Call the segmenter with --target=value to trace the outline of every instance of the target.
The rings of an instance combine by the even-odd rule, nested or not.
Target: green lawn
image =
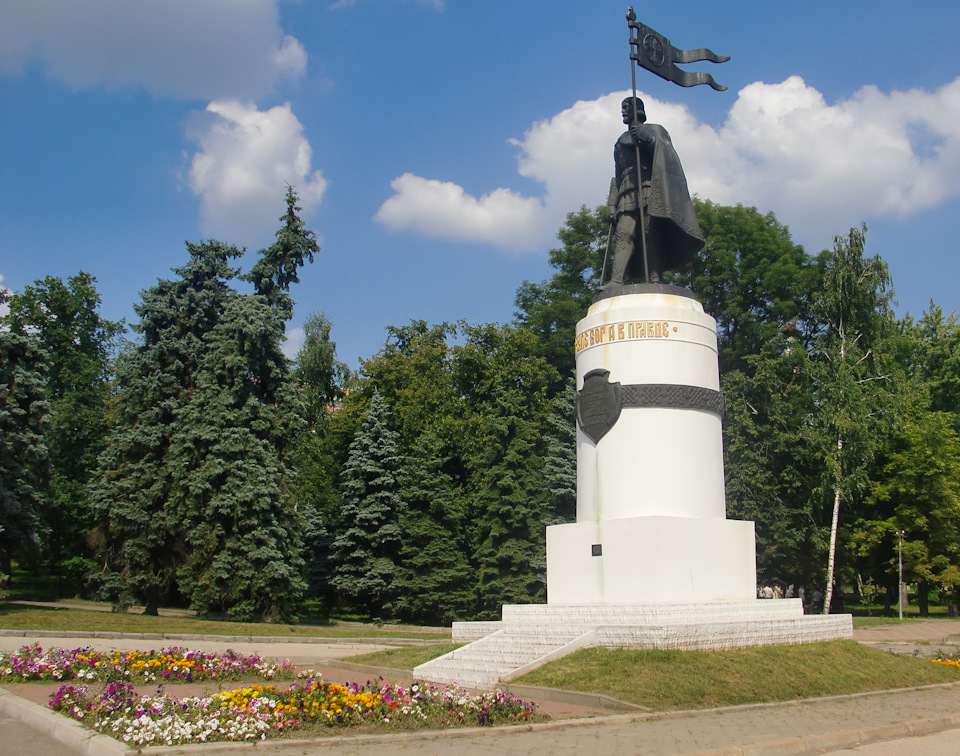
[[[779,646],[711,652],[679,651],[586,649],[549,664],[515,681],[522,684],[598,693],[660,711],[703,708],[819,697],[960,681],[960,669],[932,663],[924,659],[866,648],[852,640],[797,646]],[[353,657],[350,661],[407,670],[458,647],[454,643],[447,646],[406,648]]]
[[[404,627],[387,629],[355,623],[340,624],[333,622],[326,625],[295,625],[271,623],[245,623],[119,613],[72,609],[31,607],[0,602],[0,628],[22,630],[75,631],[102,631],[140,633],[149,633],[309,637],[352,637],[415,638],[427,641],[449,639],[449,631],[443,634]]]
[[[856,617],[884,618],[888,620],[899,621],[899,609],[895,603],[889,610],[879,604],[865,604],[855,600],[846,601],[844,612],[849,613]],[[928,608],[928,618],[934,619],[938,618],[943,619],[949,618],[949,608],[946,604],[942,605],[930,602]],[[920,618],[920,611],[915,598],[903,608],[905,618]]]
[[[901,622],[898,617],[852,616],[853,628],[869,627],[873,626],[899,624],[900,622],[907,623],[915,622],[921,619],[917,616],[910,617],[906,616]],[[937,619],[945,619],[945,617],[930,617]]]
[[[549,664],[515,681],[524,684],[600,693],[657,710],[674,710],[790,700],[960,681],[960,669],[932,663],[923,659],[871,649],[851,640],[798,646],[780,646],[712,652],[680,651],[586,649]]]
[[[448,643],[428,646],[414,646],[349,657],[346,661],[403,670],[413,670],[416,666],[461,647],[464,643]]]

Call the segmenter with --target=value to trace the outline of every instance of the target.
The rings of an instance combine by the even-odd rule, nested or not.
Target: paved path
[[[864,745],[854,748],[837,751],[837,756],[845,755],[870,756],[960,756],[960,741],[955,730],[948,730],[930,735],[914,737]]]
[[[521,729],[511,729],[332,738],[304,741],[282,741],[258,744],[255,751],[270,754],[326,754],[367,756],[374,748],[378,754],[455,754],[462,756],[488,754],[573,753],[685,755],[710,753],[714,756],[766,756],[835,751],[857,747],[853,752],[877,756],[895,756],[888,744],[860,745],[878,741],[892,741],[897,756],[924,751],[924,756],[935,754],[960,754],[960,747],[945,751],[960,741],[956,728],[960,728],[960,684],[915,690],[720,710],[649,715],[596,716],[564,722],[556,721]],[[951,637],[960,635],[960,621],[933,620],[867,628],[855,632],[856,639],[867,644],[930,649],[930,645],[950,645]],[[64,752],[64,746],[7,717],[0,716],[0,752],[38,756]],[[306,664],[348,654],[345,644],[283,644],[267,648],[262,644],[250,644],[267,656],[296,657]],[[224,755],[250,753],[250,746],[215,744],[180,749],[143,749],[144,754]],[[142,647],[145,642],[120,639],[44,639],[42,644],[72,647],[89,644],[104,648]],[[212,641],[189,641],[190,648],[218,648],[225,645]],[[109,751],[91,741],[83,747],[86,753],[106,755]],[[0,639],[0,647],[23,645],[24,639]],[[41,709],[42,715],[69,722]],[[4,748],[14,742],[15,751]],[[373,650],[365,644],[361,652]]]
[[[898,622],[894,624],[870,626],[856,629],[853,636],[855,640],[869,646],[899,653],[913,653],[926,656],[934,656],[938,650],[946,654],[955,654],[960,648],[960,620],[942,619],[922,620]]]
[[[909,620],[887,624],[867,626],[855,629],[853,636],[856,641],[869,643],[876,642],[946,643],[953,638],[960,644],[960,620],[954,619],[924,619],[922,620]]]
[[[0,753],[22,756],[49,756],[64,753],[64,745],[54,738],[6,714],[0,713]]]

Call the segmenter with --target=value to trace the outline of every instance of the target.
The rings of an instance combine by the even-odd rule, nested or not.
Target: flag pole
[[[606,273],[612,237],[613,235],[614,219],[611,219],[609,225],[604,257],[599,284],[603,286]]]
[[[642,200],[642,176],[639,144],[634,136],[634,141],[636,164],[636,184],[637,202],[640,220],[640,232],[643,264],[644,270],[644,281],[649,284],[650,282],[646,233],[645,211]],[[639,126],[637,111],[637,104],[636,69],[632,53],[630,59],[633,98],[631,105],[633,116],[633,126]],[[628,23],[630,48],[631,54],[635,46],[639,49],[640,38],[634,36],[636,28],[632,22],[636,22],[636,15],[632,6],[628,10],[626,16]]]

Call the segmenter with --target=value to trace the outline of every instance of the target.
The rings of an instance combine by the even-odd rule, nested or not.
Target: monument
[[[577,522],[547,527],[547,604],[503,606],[501,621],[454,623],[453,640],[474,640],[471,644],[416,668],[415,674],[429,680],[486,688],[507,681],[584,646],[715,649],[762,645],[803,643],[851,637],[850,615],[804,615],[800,599],[757,600],[754,523],[726,519],[722,439],[723,400],[719,384],[716,323],[689,290],[661,283],[661,273],[688,263],[704,244],[680,162],[666,129],[646,122],[645,108],[636,94],[636,64],[685,87],[703,83],[724,91],[709,74],[682,71],[675,64],[706,60],[719,63],[729,60],[706,49],[678,51],[666,38],[637,21],[632,8],[627,12],[634,96],[624,99],[621,113],[628,128],[614,146],[614,176],[608,202],[611,227],[597,297],[576,329],[577,405]]]

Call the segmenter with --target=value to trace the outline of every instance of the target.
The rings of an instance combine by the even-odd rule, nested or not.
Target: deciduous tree
[[[50,367],[46,377],[46,388],[51,414],[46,440],[50,453],[50,492],[51,514],[44,544],[46,559],[58,573],[72,560],[86,561],[87,552],[82,539],[93,524],[93,512],[85,490],[98,455],[103,448],[106,431],[106,402],[109,396],[110,355],[124,325],[101,318],[99,311],[101,299],[92,276],[82,271],[66,280],[49,276],[11,296],[9,314],[4,320],[12,330],[32,333],[49,357]]]
[[[811,329],[811,293],[817,289],[820,272],[814,260],[799,246],[792,241],[788,228],[780,223],[772,212],[764,215],[752,207],[719,205],[709,201],[695,200],[697,215],[707,243],[690,265],[681,270],[668,272],[665,282],[690,288],[707,312],[717,320],[720,374],[745,366],[746,358],[759,352],[763,344],[789,325],[806,345]]]
[[[826,578],[825,614],[829,612],[833,588],[838,524],[842,501],[851,502],[865,491],[868,481],[868,469],[878,444],[878,424],[885,408],[890,406],[894,392],[884,392],[884,383],[889,377],[882,369],[887,356],[881,349],[882,340],[890,328],[890,278],[886,264],[878,257],[865,257],[866,228],[852,228],[847,238],[836,237],[833,251],[824,252],[821,257],[824,268],[823,284],[816,301],[815,312],[822,329],[817,337],[814,366],[815,383],[814,392],[817,403],[816,421],[822,432],[823,490],[832,492],[833,503]]]
[[[600,273],[609,230],[606,205],[592,210],[583,205],[579,211],[568,213],[564,226],[556,234],[562,246],[549,251],[550,266],[556,270],[552,278],[537,284],[525,280],[517,290],[515,301],[517,323],[532,331],[537,337],[537,354],[547,359],[561,377],[569,375],[575,368],[573,345],[576,323],[585,315],[599,286]]]

